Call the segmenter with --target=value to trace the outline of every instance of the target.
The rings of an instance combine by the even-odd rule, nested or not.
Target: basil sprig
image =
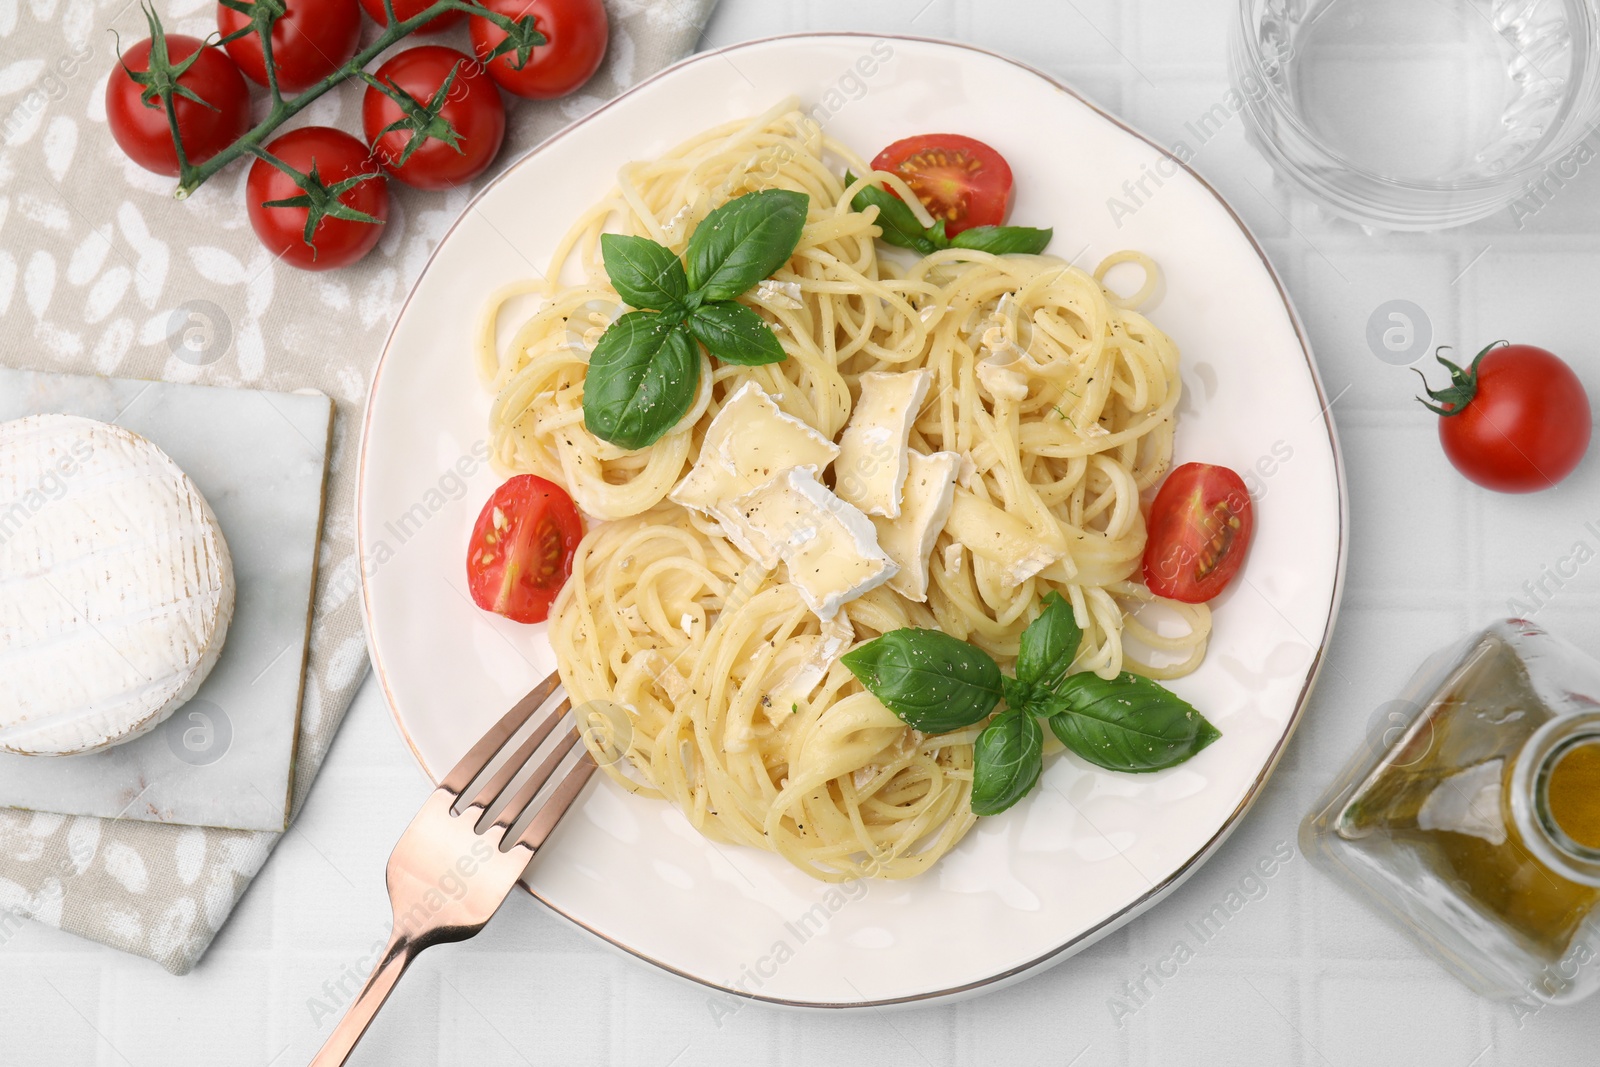
[[[1136,773],[1160,770],[1182,763],[1218,739],[1221,733],[1192,706],[1153,680],[1125,672],[1112,679],[1070,671],[1083,637],[1069,603],[1056,592],[1049,593],[1039,616],[1023,632],[1014,677],[1003,677],[997,663],[984,651],[936,630],[909,628],[889,632],[851,652],[842,659],[864,686],[903,721],[926,733],[950,732],[983,721],[1003,700],[1008,707],[990,721],[975,741],[972,810],[977,815],[996,814],[1011,807],[1034,787],[1042,771],[1043,718],[1066,747],[1087,761],[1109,770]]]
[[[595,436],[629,450],[653,444],[680,422],[694,404],[700,369],[696,340],[722,362],[752,366],[780,362],[787,357],[771,326],[756,312],[735,300],[787,263],[800,241],[810,201],[806,194],[783,190],[765,190],[737,197],[709,214],[689,238],[686,265],[669,249],[648,238],[610,234],[601,236],[602,256],[614,289],[631,309],[605,331],[591,355],[584,390],[584,424]]]
[[[1040,254],[1053,238],[1053,229],[1010,226],[984,226],[968,229],[952,238],[947,235],[945,222],[940,220],[930,227],[922,226],[912,209],[896,195],[879,186],[870,185],[863,188],[852,201],[853,210],[861,213],[871,206],[879,207],[878,221],[884,242],[928,255],[949,248],[969,249],[994,254]],[[857,179],[848,171],[845,176],[847,186]]]

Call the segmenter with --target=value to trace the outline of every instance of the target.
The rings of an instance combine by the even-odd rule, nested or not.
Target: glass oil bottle
[[[1403,721],[1358,755],[1301,826],[1302,845],[1307,855],[1378,905],[1470,986],[1487,995],[1559,1003],[1575,1001],[1600,987],[1600,663],[1524,621],[1501,622],[1436,655],[1415,675],[1401,703]]]

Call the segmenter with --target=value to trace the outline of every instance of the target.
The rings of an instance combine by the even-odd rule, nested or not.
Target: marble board
[[[53,411],[111,422],[143,435],[168,453],[199,487],[218,518],[232,555],[237,588],[236,609],[220,659],[194,698],[148,735],[101,752],[55,759],[0,753],[0,806],[69,814],[264,831],[283,831],[290,803],[333,412],[332,400],[319,393],[293,394],[0,369],[0,422]]]

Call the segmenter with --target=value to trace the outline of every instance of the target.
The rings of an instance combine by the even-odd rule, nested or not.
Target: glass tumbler
[[[1428,230],[1460,225],[1506,209],[1520,223],[1548,203],[1597,153],[1588,139],[1600,118],[1600,17],[1594,0],[1243,0],[1230,51],[1230,71],[1249,136],[1282,176],[1346,218],[1382,230]]]

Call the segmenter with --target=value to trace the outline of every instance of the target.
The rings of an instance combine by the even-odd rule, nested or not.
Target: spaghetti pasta
[[[597,523],[582,542],[549,627],[564,682],[575,703],[606,701],[625,710],[624,758],[606,769],[629,790],[670,800],[708,837],[774,851],[817,878],[908,877],[928,868],[971,828],[972,729],[924,737],[887,712],[838,660],[852,644],[904,626],[935,627],[1009,661],[1045,592],[1060,590],[1085,633],[1077,666],[1110,677],[1125,669],[1164,679],[1193,670],[1204,654],[1210,619],[1205,606],[1162,602],[1163,627],[1139,615],[1157,600],[1137,579],[1146,535],[1139,498],[1169,467],[1180,386],[1177,347],[1156,327],[1092,276],[1056,258],[947,250],[914,260],[880,252],[875,208],[853,210],[854,195],[869,181],[911,192],[830,138],[790,99],[762,115],[712,128],[653,161],[633,163],[557,247],[547,278],[496,293],[479,331],[479,368],[493,391],[492,452],[502,468],[558,480]],[[716,523],[667,497],[697,457],[711,420],[740,386],[753,381],[787,413],[835,441],[851,415],[867,372],[928,370],[933,382],[909,434],[912,451],[959,453],[963,463],[948,521],[933,545],[925,603],[880,586],[849,602],[831,622],[818,618],[779,567],[767,570],[728,540]],[[681,253],[699,220],[730,198],[769,187],[809,194],[809,220],[790,263],[743,299],[773,326],[788,358],[766,366],[703,365],[693,410],[654,446],[630,453],[584,429],[582,397],[588,357],[601,332],[624,311],[599,258],[603,231],[644,235]],[[498,319],[530,294],[539,303],[503,348],[495,343]],[[1140,256],[1152,287],[1156,265]]]

